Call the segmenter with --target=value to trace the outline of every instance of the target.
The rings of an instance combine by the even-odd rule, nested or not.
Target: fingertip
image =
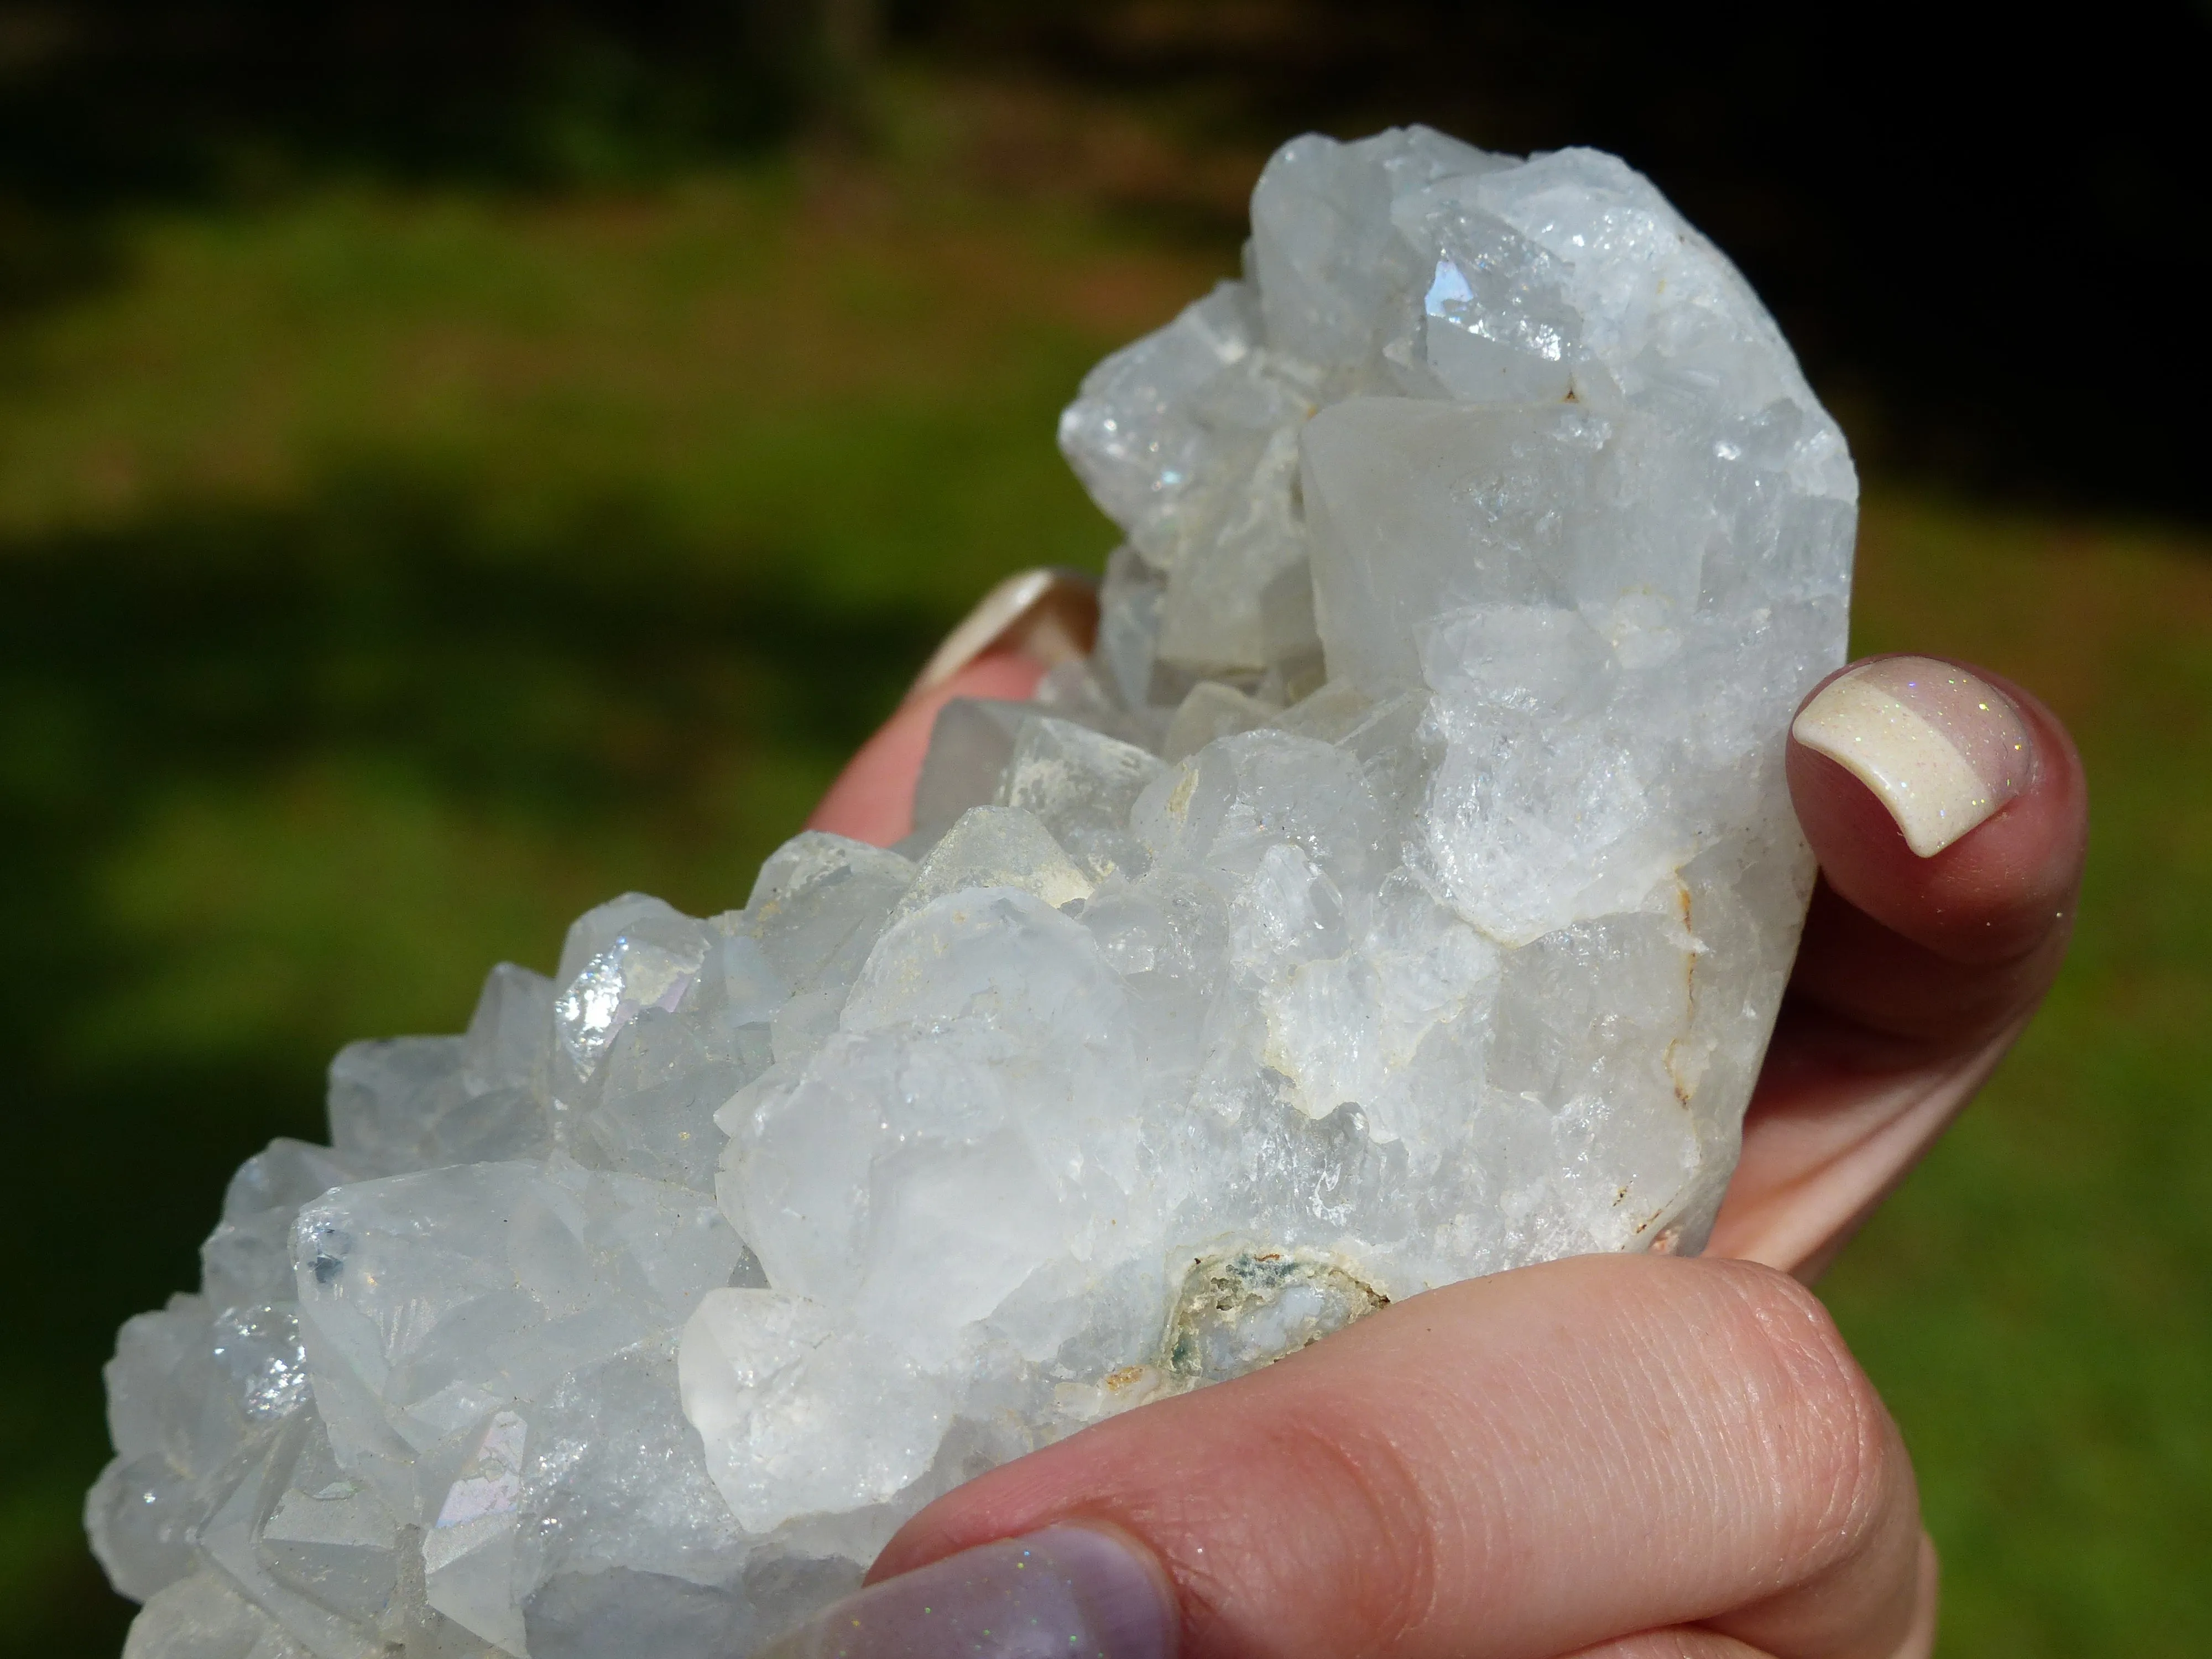
[[[1792,724],[1791,735],[1799,744],[1831,758],[1865,785],[1887,810],[1914,854],[1926,859],[1953,844],[2021,793],[2034,778],[2036,755],[2026,724],[2010,698],[1987,680],[1959,665],[1923,655],[1876,657],[1848,666],[1820,686],[1805,702]]]
[[[1024,702],[1051,667],[1085,654],[1096,635],[1099,614],[1097,584],[1073,571],[1043,568],[1018,573],[999,583],[947,636],[923,669],[900,708],[853,757],[808,819],[805,826],[887,847],[904,838],[913,830],[913,797],[938,714],[947,702],[963,696]]]
[[[872,1574],[864,1588],[769,1645],[761,1659],[971,1659],[979,1655],[1064,1655],[1080,1659],[1176,1659],[1181,1620],[1172,1584],[1148,1549],[1120,1528],[1063,1522],[1022,1536],[979,1545],[898,1574]]]
[[[1816,688],[1793,723],[1786,768],[1797,817],[1830,886],[1850,904],[1905,938],[1954,961],[2000,961],[2033,949],[2070,918],[2086,836],[2086,792],[2078,754],[2063,725],[2033,694],[1994,673],[1933,658],[1882,658],[1851,665]]]
[[[1024,702],[1033,696],[1048,665],[1018,649],[1000,649],[981,655],[932,686],[914,692],[854,756],[807,819],[805,827],[887,847],[912,832],[914,793],[937,718],[948,702],[964,697]]]
[[[1097,634],[1101,611],[1097,580],[1064,568],[1040,568],[1012,574],[995,586],[946,637],[917,677],[910,696],[935,690],[987,654],[1017,652],[1048,667],[1088,654]]]

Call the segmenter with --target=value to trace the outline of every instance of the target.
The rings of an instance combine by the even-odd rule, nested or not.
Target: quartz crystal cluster
[[[202,1288],[125,1325],[107,1376],[116,1456],[88,1502],[94,1548],[139,1614],[131,1659],[740,1656],[848,1588],[899,1521],[962,1479],[1122,1407],[1247,1370],[1428,1286],[1575,1252],[1695,1249],[1712,1218],[1794,946],[1812,874],[1781,775],[1793,703],[1842,654],[1856,487],[1844,442],[1741,276],[1633,170],[1588,149],[1512,160],[1414,129],[1285,146],[1257,184],[1245,272],[1094,370],[1060,424],[1062,448],[1127,541],[1108,566],[1097,646],[1025,703],[955,702],[939,719],[908,841],[887,849],[809,832],[770,857],[744,908],[703,921],[631,896],[577,921],[553,977],[496,968],[465,1036],[354,1044],[331,1067],[329,1148],[279,1140],[239,1170],[204,1250]]]

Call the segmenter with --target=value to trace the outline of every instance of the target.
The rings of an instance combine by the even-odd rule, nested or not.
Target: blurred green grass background
[[[1054,417],[1085,368],[1233,268],[1233,245],[1072,195],[978,188],[919,101],[866,161],[836,146],[563,193],[318,181],[264,202],[143,208],[114,221],[105,278],[0,319],[0,905],[9,948],[7,1259],[18,1265],[0,1396],[0,1653],[112,1655],[131,1609],[106,1590],[76,1530],[80,1496],[106,1456],[97,1371],[120,1319],[188,1284],[228,1170],[275,1133],[319,1134],[322,1065],[357,1035],[458,1029],[493,961],[550,967],[567,921],[599,898],[641,887],[697,913],[729,907],[945,629],[996,575],[1040,562],[1097,567],[1112,538],[1053,450]],[[1846,1255],[1825,1291],[1905,1428],[1948,1567],[1946,1654],[2193,1655],[2212,1626],[2212,544],[2194,532],[1942,497],[1875,476],[1867,487],[1856,648],[1956,652],[2033,685],[2070,721],[2089,763],[2096,828],[2077,944],[2052,1001],[1979,1104]]]

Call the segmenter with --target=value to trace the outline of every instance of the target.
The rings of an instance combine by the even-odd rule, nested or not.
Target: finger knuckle
[[[1300,1509],[1315,1560],[1329,1564],[1336,1614],[1384,1650],[1398,1635],[1419,1627],[1435,1600],[1441,1516],[1437,1514],[1425,1483],[1402,1448],[1356,1411],[1331,1411],[1322,1408],[1286,1414],[1277,1425],[1273,1450],[1281,1469],[1296,1470]]]

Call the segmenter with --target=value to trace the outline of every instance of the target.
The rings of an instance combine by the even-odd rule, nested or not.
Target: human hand
[[[1932,1642],[1936,1581],[1909,1464],[1884,1410],[1816,1302],[1778,1272],[1816,1273],[1984,1081],[2057,971],[2078,884],[2087,802],[2077,757],[2056,718],[2015,686],[1923,659],[1890,659],[1844,671],[1807,701],[1788,755],[1794,802],[1824,871],[1781,1019],[1747,1122],[1743,1157],[1704,1259],[1587,1258],[1478,1280],[1410,1299],[1259,1374],[1133,1412],[986,1476],[930,1506],[896,1537],[870,1576],[875,1587],[794,1639],[793,1652],[853,1656],[1232,1655],[1645,1656],[1919,1656]],[[1056,624],[1036,631],[1036,596],[982,617],[826,798],[815,825],[885,841],[902,834],[931,722],[950,696],[1024,696],[1073,635],[1064,588]]]

